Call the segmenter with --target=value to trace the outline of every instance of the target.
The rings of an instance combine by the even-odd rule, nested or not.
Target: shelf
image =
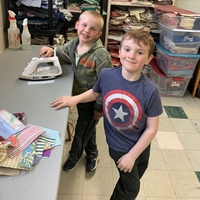
[[[142,8],[140,7],[145,8],[153,8],[154,6],[154,4],[146,5],[142,3],[140,4],[136,2],[137,3],[125,2],[120,2],[109,0],[108,0],[107,11],[106,27],[105,32],[105,41],[104,45],[107,49],[108,41],[109,28],[110,30],[109,26],[110,16],[110,14],[112,7],[112,6],[127,7],[135,7]],[[110,29],[114,30],[113,28]]]
[[[110,5],[123,6],[127,6],[131,7],[129,6],[134,7],[153,7],[154,5],[153,4],[149,5],[135,3],[127,2],[120,2],[112,1],[111,0]]]
[[[60,23],[62,22],[58,23],[55,28],[46,30],[44,29],[39,29],[29,28],[30,34],[33,35],[49,36],[53,37],[65,24],[65,22]]]

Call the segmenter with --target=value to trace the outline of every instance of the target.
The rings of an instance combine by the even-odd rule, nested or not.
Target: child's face
[[[141,71],[145,64],[148,64],[151,60],[153,56],[151,54],[149,57],[149,46],[144,45],[141,41],[140,44],[138,44],[132,39],[127,39],[125,40],[124,40],[119,51],[119,55],[122,66],[129,72],[132,73],[136,73],[141,72]]]
[[[75,27],[77,29],[77,33],[80,41],[82,42],[89,43],[93,42],[95,39],[99,38],[102,34],[101,30],[100,29],[100,21],[96,18],[92,16],[88,15],[83,15],[80,20],[76,22]]]

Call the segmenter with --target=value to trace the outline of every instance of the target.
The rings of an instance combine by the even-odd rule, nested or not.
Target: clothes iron
[[[62,69],[59,61],[57,56],[53,56],[54,57],[46,57],[48,58],[40,57],[42,58],[33,57],[31,61],[24,70],[22,74],[20,75],[19,79],[28,80],[48,80],[53,79],[62,74]],[[55,55],[55,51],[54,54]]]

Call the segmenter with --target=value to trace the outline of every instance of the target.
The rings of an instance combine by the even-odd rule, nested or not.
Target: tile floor
[[[162,97],[162,100],[164,111],[160,118],[159,130],[156,136],[152,142],[152,147],[149,167],[145,174],[141,180],[141,189],[137,200],[200,200],[200,99],[196,98],[191,98],[191,94],[187,91],[183,98]],[[99,164],[95,172],[89,173],[85,173],[85,156],[82,157],[73,172],[61,172],[60,185],[59,189],[58,200],[109,200],[111,193],[118,178],[118,174],[113,162],[109,156],[107,145],[105,140],[102,119],[97,126],[97,141],[100,158]],[[72,142],[66,142],[65,149],[65,153],[63,159],[63,163],[68,156],[68,151]],[[69,115],[69,120],[74,123],[77,115],[76,111],[74,111]]]

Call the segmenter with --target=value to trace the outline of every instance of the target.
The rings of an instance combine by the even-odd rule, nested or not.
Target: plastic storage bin
[[[183,29],[196,30],[200,30],[200,16],[183,16],[177,15],[173,13],[164,13],[159,16],[159,22],[168,27],[174,29]]]
[[[156,59],[154,57],[150,63],[151,67],[150,72],[150,78],[158,87],[159,88],[160,96],[165,97],[169,96],[176,97],[183,97],[190,81],[191,77],[169,77],[164,74],[159,68],[156,63]]]
[[[198,30],[191,30],[175,29],[171,29],[164,25],[160,23],[159,22],[160,32],[160,38],[159,42],[163,48],[164,48],[170,52],[170,53],[189,54],[197,54],[200,46],[200,29]]]
[[[198,61],[200,58],[200,54],[174,54],[170,53],[163,48],[158,44],[156,44],[157,49],[156,60],[158,66],[166,76],[173,77],[192,77],[194,71]]]

